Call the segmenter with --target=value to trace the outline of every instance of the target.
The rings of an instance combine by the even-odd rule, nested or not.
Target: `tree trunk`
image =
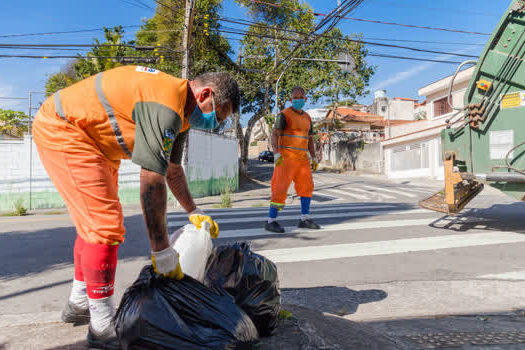
[[[247,126],[246,131],[242,138],[239,138],[239,142],[241,150],[241,155],[240,174],[246,176],[248,173],[248,161],[249,149],[251,134],[252,130],[254,126],[265,114],[269,113],[270,101],[269,93],[270,85],[270,81],[268,76],[265,81],[265,87],[264,85],[265,93],[263,102],[263,106],[252,116],[248,122]],[[239,131],[240,125],[237,125],[237,133],[239,136]],[[242,135],[242,128],[240,132]]]

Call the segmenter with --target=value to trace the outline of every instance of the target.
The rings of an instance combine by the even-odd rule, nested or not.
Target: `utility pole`
[[[29,210],[32,210],[32,187],[33,153],[33,146],[32,129],[32,125],[33,121],[32,114],[33,107],[32,106],[32,94],[45,94],[45,92],[29,92],[28,100],[29,102],[28,107],[29,127],[28,125],[29,137],[29,146],[30,150],[29,155],[30,160],[29,161]]]
[[[182,38],[182,61],[181,78],[189,80],[190,76],[190,59],[191,39],[194,14],[195,0],[185,0],[185,7],[184,26]],[[190,139],[190,135],[187,136],[185,144],[183,154],[183,169],[187,170],[188,166],[188,153]],[[179,206],[179,202],[175,199],[175,208]]]
[[[190,58],[191,38],[194,15],[195,0],[186,0],[184,23],[184,27],[182,41],[182,47],[183,53],[182,62],[181,79],[189,79],[190,67]]]

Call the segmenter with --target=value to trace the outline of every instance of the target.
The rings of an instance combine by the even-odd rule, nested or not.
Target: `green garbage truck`
[[[471,64],[476,66],[474,73],[465,94],[464,108],[455,110],[454,114],[446,121],[447,127],[441,133],[444,162],[444,174],[445,189],[420,202],[420,206],[453,215],[461,211],[469,201],[482,191],[484,185],[491,186],[519,200],[525,200],[525,0],[514,0],[502,17],[497,27],[493,32],[478,61],[466,61],[458,69],[457,74],[461,68]]]

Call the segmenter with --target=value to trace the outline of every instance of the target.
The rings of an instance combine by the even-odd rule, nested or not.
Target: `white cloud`
[[[435,62],[424,62],[416,65],[407,70],[399,72],[384,80],[378,83],[370,89],[373,91],[380,90],[407,80],[412,77],[428,69],[439,63]],[[447,54],[434,57],[431,59],[438,60],[448,60],[452,58],[458,58],[458,56]],[[463,54],[473,50],[475,48],[462,48],[462,49],[455,51],[454,54]]]

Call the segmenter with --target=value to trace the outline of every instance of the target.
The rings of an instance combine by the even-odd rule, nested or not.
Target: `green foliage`
[[[220,196],[221,200],[220,207],[223,208],[231,208],[233,200],[232,195],[236,188],[236,183],[235,179],[229,179],[227,178],[222,185],[221,188]]]
[[[258,142],[257,141],[253,141],[250,143],[250,147],[251,145],[253,147],[258,145]]]
[[[337,27],[322,36],[312,38],[307,35],[316,26],[312,10],[308,4],[295,0],[277,1],[281,7],[261,6],[249,0],[236,0],[236,2],[248,8],[250,15],[258,22],[248,28],[249,34],[242,39],[242,48],[244,57],[242,75],[240,82],[244,96],[243,113],[256,113],[262,109],[267,123],[272,126],[271,121],[266,112],[274,107],[275,83],[286,65],[282,65],[268,76],[267,73],[289,54],[299,40],[305,43],[293,54],[295,58],[337,59],[340,53],[349,53],[355,61],[354,72],[344,73],[336,62],[303,61],[295,60],[290,62],[279,83],[278,109],[283,109],[293,87],[298,86],[305,88],[308,97],[313,103],[322,100],[355,102],[357,98],[368,93],[366,89],[374,72],[374,67],[369,66],[365,60],[367,52],[361,44],[352,40],[360,38],[343,35]],[[268,91],[264,91],[264,81],[269,81]],[[264,98],[265,92],[270,98],[266,102]],[[281,31],[285,27],[289,32]]]
[[[14,211],[5,213],[4,213],[0,216],[23,216],[27,214],[27,208],[24,207],[24,200],[20,198],[17,198],[13,203]]]
[[[46,95],[49,96],[59,90],[69,86],[81,80],[98,73],[121,65],[119,57],[128,56],[135,56],[134,49],[124,46],[114,46],[117,45],[130,45],[135,43],[133,41],[127,42],[123,40],[124,30],[121,25],[110,29],[104,26],[104,33],[105,41],[101,43],[98,39],[94,39],[94,46],[86,55],[87,58],[80,57],[71,62],[64,70],[56,74],[49,76],[45,86],[46,90]]]
[[[22,137],[24,133],[28,131],[29,122],[30,120],[29,116],[24,113],[20,111],[8,110],[4,110],[0,109],[0,134],[3,134],[16,137]]]
[[[228,55],[232,51],[228,42],[217,30],[219,26],[217,19],[221,8],[222,0],[201,0],[196,3],[194,22],[192,29],[192,41],[190,61],[190,79],[204,72],[230,70],[234,65]],[[162,58],[162,62],[150,66],[177,76],[181,73],[181,55],[182,37],[184,25],[184,14],[185,0],[165,0],[162,5],[157,5],[156,12],[152,18],[145,20],[141,28],[137,33],[136,38],[137,45],[157,46],[159,48],[152,54]]]
[[[76,74],[72,76],[65,72],[60,72],[50,76],[46,82],[45,87],[46,96],[50,96],[57,91],[73,84],[78,81]]]
[[[78,78],[83,79],[103,71],[122,65],[117,57],[134,56],[135,49],[124,46],[114,46],[117,45],[131,45],[135,43],[133,41],[127,42],[122,39],[125,32],[122,26],[117,26],[110,29],[104,27],[104,32],[105,42],[101,43],[98,39],[94,39],[94,45],[96,45],[91,51],[86,54],[87,58],[79,58],[73,65],[74,70]]]
[[[26,214],[27,212],[27,208],[24,207],[24,203],[23,199],[19,198],[14,203],[15,212],[14,210],[15,215],[20,216],[22,216]]]

